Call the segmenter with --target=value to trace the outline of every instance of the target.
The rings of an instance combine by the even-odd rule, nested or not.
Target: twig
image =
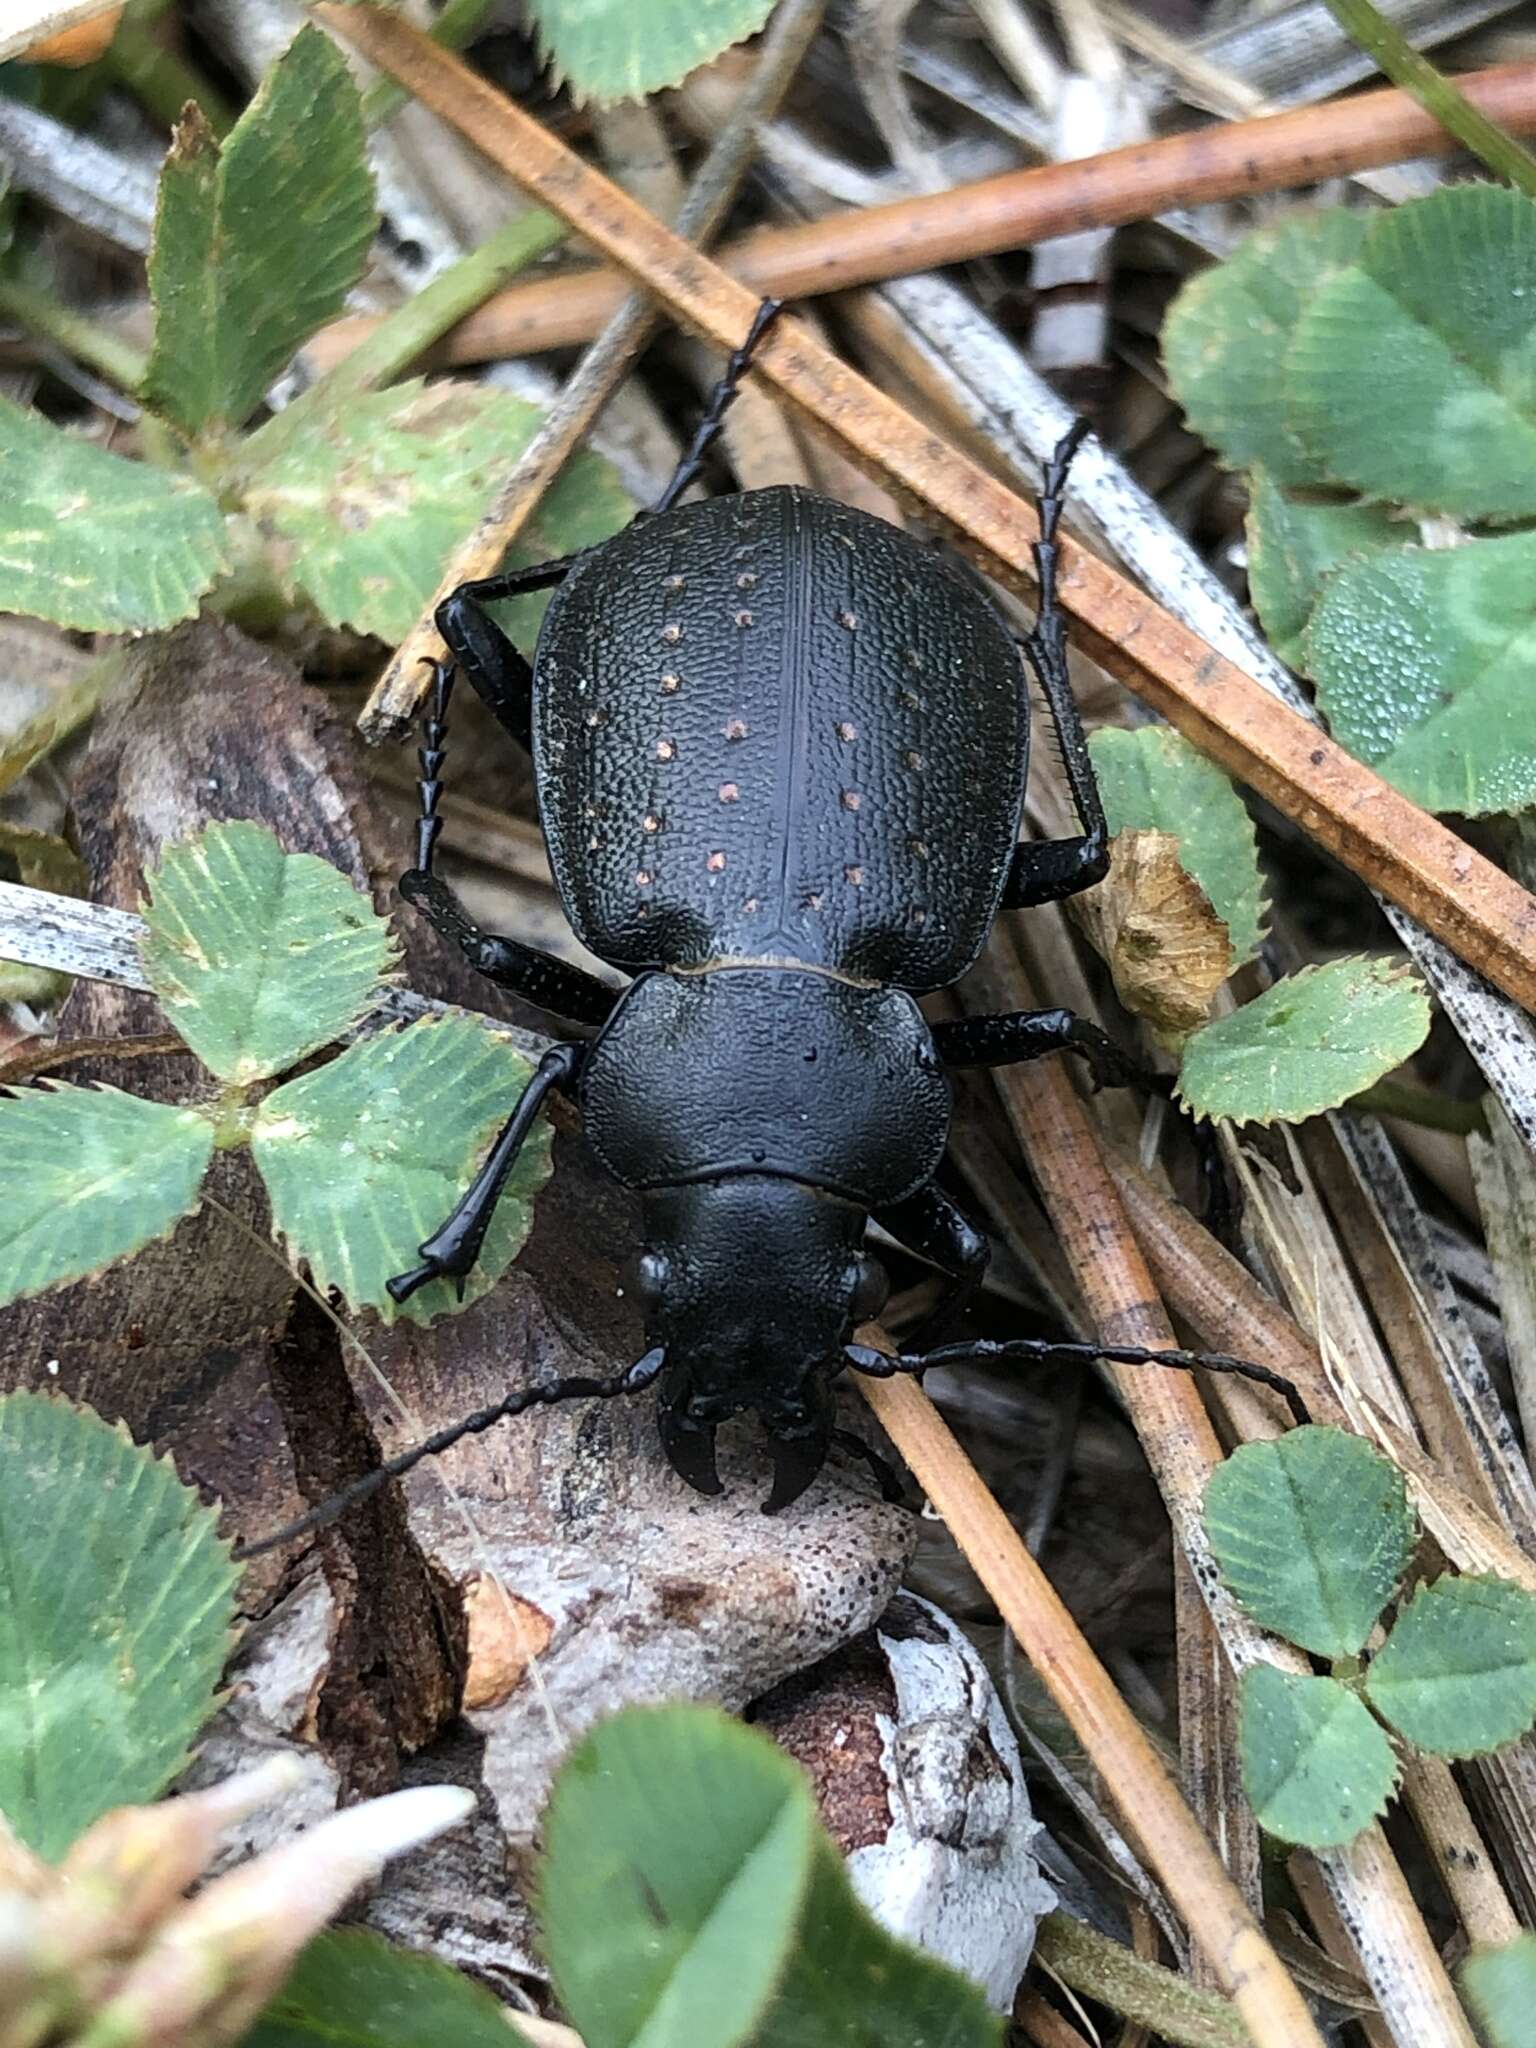
[[[397,735],[419,701],[426,664],[443,650],[432,616],[442,598],[459,584],[493,572],[531,517],[543,495],[626,374],[660,316],[653,297],[644,291],[632,291],[583,357],[500,492],[448,564],[424,615],[399,647],[365,706],[358,723],[365,739],[377,741]],[[677,233],[704,242],[727,214],[751,160],[760,126],[775,110],[819,26],[826,0],[788,0],[776,13],[756,65],[725,127],[701,164],[678,211]]]
[[[1084,2036],[1048,2003],[1028,1979],[1016,1998],[1014,2009],[1015,2022],[1035,2048],[1089,2048]]]
[[[1394,84],[1411,94],[1440,125],[1499,175],[1529,196],[1536,196],[1536,160],[1414,47],[1400,29],[1367,0],[1326,0],[1336,20]]]
[[[1506,875],[1298,716],[1104,564],[1076,546],[1064,546],[1061,596],[1094,657],[1239,779],[1245,781],[1332,853],[1423,922],[1518,1001],[1536,1005],[1536,902]],[[482,148],[521,184],[665,299],[676,315],[719,347],[736,346],[757,309],[753,294],[646,213],[479,77],[395,16],[321,0],[316,12]],[[946,447],[876,388],[832,357],[802,326],[786,321],[765,338],[754,367],[845,445],[862,466],[932,515],[1005,584],[1028,589],[1032,583],[1028,544],[1039,529],[1032,508],[974,463]]]
[[[1215,1965],[1259,2048],[1308,2048],[1319,2040],[1309,2014],[1150,1742],[1113,1686],[1069,1613],[925,1394],[909,1380],[859,1381],[875,1414],[949,1529],[1113,1794],[1150,1862]]]
[[[1071,1081],[1057,1064],[996,1069],[994,1077],[1057,1235],[1071,1262],[1092,1325],[1102,1342],[1165,1348],[1174,1336]],[[1318,1856],[1330,1890],[1355,1942],[1373,1990],[1401,2048],[1473,2048],[1470,2032],[1436,1947],[1378,1828],[1370,1829],[1347,1849]],[[1309,1668],[1296,1653],[1261,1636],[1223,1587],[1200,1517],[1204,1486],[1222,1454],[1196,1386],[1183,1375],[1117,1368],[1114,1375],[1167,1505],[1175,1531],[1233,1665],[1240,1670],[1264,1659],[1296,1671]],[[1034,1007],[1034,991],[997,939],[965,987],[965,996],[988,1010]],[[1114,1777],[1116,1797],[1124,1793],[1123,1779]]]
[[[449,49],[462,49],[473,37],[490,10],[491,0],[446,0],[427,31],[434,41]],[[386,121],[410,97],[393,80],[379,78],[372,81],[363,95],[362,110],[365,123],[372,129]]]
[[[759,230],[724,248],[720,264],[759,295],[800,298],[1006,252],[1075,230],[1119,226],[1180,207],[1278,191],[1413,158],[1453,154],[1460,145],[1404,92],[1385,90],[1272,116],[1183,132],[1070,163],[1025,169],[885,205],[835,214],[810,224]],[[442,353],[444,362],[471,362],[579,345],[593,338],[622,301],[626,281],[611,269],[594,269],[517,286],[497,296],[453,334]],[[1536,64],[1525,62],[1480,71],[1459,81],[1461,92],[1483,113],[1515,132],[1536,132]],[[358,16],[356,41],[375,32],[359,10]],[[359,318],[343,324],[349,334],[367,331]],[[345,36],[347,21],[328,17]]]
[[[1161,1193],[1138,1169],[1106,1151],[1105,1163],[1157,1286],[1170,1308],[1196,1331],[1204,1347],[1238,1357],[1261,1359],[1297,1386],[1316,1421],[1346,1425],[1346,1415],[1327,1378],[1321,1358],[1292,1317],[1254,1281],[1244,1265],[1195,1220],[1186,1208]],[[1267,1409],[1272,1399],[1259,1389],[1241,1390]]]

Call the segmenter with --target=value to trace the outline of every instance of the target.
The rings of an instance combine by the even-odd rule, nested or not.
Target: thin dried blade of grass
[[[1390,90],[1249,122],[1176,134],[1078,163],[1011,171],[950,190],[839,215],[797,227],[761,229],[724,249],[722,265],[756,293],[801,298],[1012,250],[1073,229],[1114,227],[1210,202],[1275,192],[1422,156],[1450,155],[1455,145],[1407,96]],[[510,288],[460,327],[444,347],[443,361],[475,361],[586,343],[622,301],[625,281],[609,269],[595,269]],[[1536,129],[1536,66],[1516,63],[1469,75],[1459,85],[1487,114],[1518,134]]]
[[[1528,1465],[1536,1448],[1536,1168],[1506,1117],[1496,1109],[1490,1114],[1488,1137],[1474,1135],[1468,1142],[1470,1161],[1503,1316],[1503,1331],[1512,1381],[1521,1418]]]
[[[1404,1382],[1427,1442],[1460,1486],[1487,1503],[1522,1550],[1536,1557],[1536,1486],[1478,1347],[1468,1331],[1422,1210],[1377,1120],[1339,1116],[1327,1138],[1318,1130],[1304,1140],[1327,1186],[1339,1225],[1369,1286],[1372,1306],[1401,1374],[1418,1367]],[[1342,1175],[1331,1153],[1336,1142]]]
[[[1049,1061],[1038,1065],[994,1070],[994,1079],[1032,1168],[1053,1225],[1074,1266],[1092,1325],[1101,1341],[1165,1348],[1174,1337],[1069,1078]],[[1435,2043],[1470,2048],[1471,2035],[1438,1951],[1377,1826],[1344,1850],[1324,1852],[1317,1858],[1400,2048]],[[1186,1375],[1125,1367],[1113,1372],[1159,1484],[1182,1549],[1236,1670],[1267,1660],[1293,1670],[1310,1669],[1299,1653],[1260,1634],[1228,1593],[1210,1552],[1201,1514],[1204,1485],[1222,1454],[1197,1389]],[[965,983],[965,1000],[985,1010],[1035,1007],[1034,992],[995,935],[982,966]]]
[[[1323,0],[1296,0],[1289,6],[1254,11],[1194,41],[1195,53],[1244,81],[1276,103],[1312,101],[1369,78],[1375,66],[1343,30]],[[1438,46],[1513,11],[1515,0],[1398,0],[1382,9],[1415,44],[1425,49]]]

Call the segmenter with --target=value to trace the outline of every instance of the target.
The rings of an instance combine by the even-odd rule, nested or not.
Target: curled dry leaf
[[[1108,964],[1119,998],[1129,1011],[1146,1018],[1161,1038],[1178,1041],[1207,1020],[1213,998],[1236,964],[1227,928],[1201,887],[1180,863],[1177,837],[1145,829],[1120,833],[1112,840],[1110,872],[1098,887],[1073,900],[1069,906],[1088,939]]]

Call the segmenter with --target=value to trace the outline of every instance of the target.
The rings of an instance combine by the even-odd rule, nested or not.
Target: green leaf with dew
[[[114,633],[161,629],[196,614],[200,598],[227,564],[224,521],[215,498],[198,483],[100,449],[76,435],[62,431],[37,413],[0,398],[0,503],[5,509],[0,541],[0,611],[24,614],[75,630]]]
[[[1089,745],[1112,834],[1150,829],[1178,838],[1180,864],[1194,878],[1227,928],[1236,966],[1254,957],[1264,936],[1264,900],[1254,824],[1230,779],[1180,735],[1167,727],[1149,726],[1130,731],[1104,727],[1091,735]]]
[[[1207,1533],[1227,1586],[1258,1624],[1321,1656],[1336,1658],[1357,1654],[1409,1566],[1415,1542],[1415,1524],[1399,1469],[1362,1439],[1332,1427],[1297,1428],[1275,1441],[1242,1444],[1214,1472],[1206,1490],[1203,1512]]]
[[[0,1098],[0,1303],[12,1302],[100,1271],[169,1233],[198,1206],[199,1189],[213,1151],[213,1125],[199,1109],[150,1102],[112,1089],[49,1084]]]
[[[170,1463],[133,1444],[123,1429],[61,1399],[22,1391],[0,1398],[0,1811],[18,1835],[43,1857],[56,1861],[79,1835],[114,1806],[155,1800],[185,1763],[189,1746],[213,1709],[218,1676],[232,1645],[234,1569],[212,1512],[178,1478]]]
[[[362,892],[330,864],[313,855],[286,853],[270,830],[247,820],[211,825],[195,837],[168,848],[148,881],[151,893],[141,951],[147,978],[176,1028],[201,1060],[220,1078],[242,1086],[290,1068],[308,1053],[337,1040],[360,1018],[395,957],[393,935]]]
[[[1396,1782],[1397,1767],[1389,1740],[1362,1702],[1332,1678],[1295,1675],[1262,1663],[1244,1672],[1241,1679],[1239,1741],[1244,1785],[1260,1826],[1275,1837],[1316,1849],[1344,1845],[1382,1814]]]
[[[370,1037],[313,1073],[288,1082],[265,1098],[255,1117],[251,1146],[271,1199],[274,1226],[294,1256],[307,1262],[318,1288],[338,1290],[352,1308],[375,1307],[388,1322],[400,1316],[422,1324],[459,1306],[452,1281],[434,1281],[398,1307],[387,1294],[385,1280],[418,1263],[417,1245],[437,1230],[468,1186],[494,1134],[511,1112],[531,1075],[531,1064],[497,1033],[462,1015],[427,1020]],[[549,1174],[550,1127],[541,1119],[525,1144],[502,1194],[465,1293],[466,1306],[488,1291],[516,1257],[532,1226],[533,1200]]]
[[[1368,1669],[1365,1688],[1373,1705],[1401,1735],[1421,1749],[1444,1757],[1460,1758],[1492,1751],[1524,1734],[1536,1718],[1536,1598],[1520,1586],[1493,1576],[1446,1576],[1419,1589],[1400,1612],[1387,1641]]]
[[[1001,2028],[976,1989],[942,1965],[886,1935],[855,1900],[840,1859],[819,1823],[808,1780],[766,1737],[706,1707],[676,1706],[625,1711],[595,1728],[563,1766],[547,1809],[539,1887],[544,1944],[563,2005],[589,2048],[737,2048],[804,2048],[808,2042],[837,2042],[840,2048],[1000,2048]]]
[[[1310,293],[1355,256],[1370,220],[1358,210],[1304,212],[1248,236],[1229,259],[1199,274],[1183,288],[1169,310],[1162,337],[1165,366],[1175,394],[1193,428],[1234,468],[1262,464],[1282,483],[1302,485],[1324,482],[1327,472],[1296,437],[1289,422],[1282,372],[1286,348]]]
[[[772,10],[773,0],[646,0],[642,7],[629,0],[538,0],[532,11],[543,51],[559,77],[567,83],[576,99],[604,102],[643,97],[672,86],[733,43],[760,31]]]
[[[398,643],[429,602],[451,553],[482,516],[543,419],[542,410],[507,393],[460,382],[416,383],[351,398],[296,425],[285,416],[254,436],[247,446],[246,508],[273,540],[276,566],[290,587],[310,600],[327,620]],[[516,566],[577,551],[605,538],[627,522],[634,509],[609,463],[584,451],[567,463],[508,559]],[[531,650],[548,592],[494,608],[517,643]]]
[[[146,403],[194,438],[242,425],[298,348],[339,311],[362,272],[377,222],[359,96],[341,51],[320,29],[306,24],[274,66],[222,146],[196,105],[183,116],[162,169],[149,267],[156,330],[143,392]]]
[[[1383,958],[1352,957],[1291,974],[1234,1013],[1203,1026],[1186,1041],[1178,1085],[1180,1098],[1195,1117],[1259,1123],[1300,1122],[1346,1101],[1405,1061],[1427,1036],[1431,1014],[1422,986],[1412,973]]]
[[[1484,184],[1459,184],[1374,215],[1354,262],[1319,284],[1297,322],[1284,363],[1286,417],[1316,464],[1314,474],[1377,498],[1464,520],[1502,523],[1536,517],[1536,202],[1512,190]]]
[[[1536,806],[1536,532],[1478,540],[1448,550],[1402,547],[1343,563],[1322,591],[1306,634],[1305,665],[1316,681],[1318,701],[1338,742],[1426,809],[1479,815]]]
[[[1249,589],[1266,635],[1278,657],[1294,667],[1306,667],[1304,633],[1326,579],[1346,561],[1405,544],[1413,530],[1380,507],[1363,503],[1306,499],[1282,489],[1266,471],[1258,470],[1251,476],[1247,534]]]

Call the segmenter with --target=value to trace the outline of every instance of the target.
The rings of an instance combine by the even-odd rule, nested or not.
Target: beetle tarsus
[[[670,481],[648,516],[653,518],[672,509],[698,475],[708,451],[721,430],[725,413],[737,395],[740,380],[750,365],[757,346],[782,311],[782,301],[766,297],[759,303],[744,341],[729,356],[724,374],[715,386],[706,409]]]

